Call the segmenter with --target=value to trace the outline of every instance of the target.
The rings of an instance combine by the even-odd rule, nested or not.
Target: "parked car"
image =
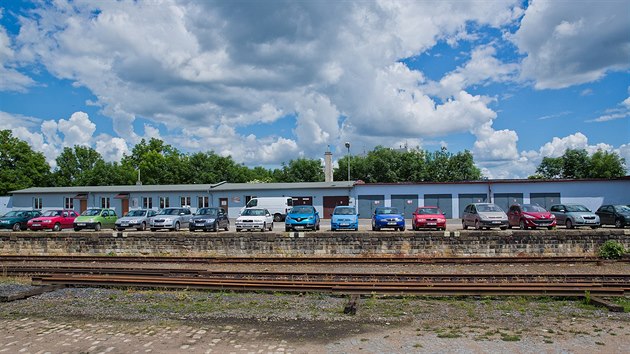
[[[43,214],[28,221],[27,225],[30,230],[36,231],[46,229],[50,229],[54,231],[61,231],[62,229],[73,228],[74,221],[78,215],[74,210],[65,209],[46,210]]]
[[[320,230],[320,218],[319,214],[313,206],[307,205],[301,205],[299,206],[295,206],[289,210],[286,216],[285,221],[285,231],[310,229],[315,230]]]
[[[466,206],[462,218],[462,225],[463,229],[467,229],[469,226],[479,230],[483,228],[489,229],[493,227],[499,227],[502,231],[508,228],[508,219],[506,214],[498,205],[491,203],[473,203]]]
[[[200,208],[191,219],[189,229],[191,231],[195,231],[200,229],[204,231],[211,231],[209,230],[218,231],[222,227],[225,231],[229,231],[229,220],[227,214],[223,208],[210,207],[208,208]]]
[[[412,230],[418,230],[422,228],[434,228],[438,230],[446,230],[446,218],[443,213],[438,207],[432,206],[423,206],[417,208],[412,215]]]
[[[267,209],[263,208],[247,208],[242,211],[240,216],[236,219],[235,223],[236,231],[239,232],[242,230],[246,230],[251,231],[256,230],[260,230],[263,232],[267,230],[272,231],[273,229],[273,216]]]
[[[85,228],[92,229],[99,231],[103,228],[115,228],[115,224],[117,217],[115,210],[111,209],[103,208],[92,208],[86,210],[82,213],[76,218],[73,223],[73,227],[75,231],[79,231]]]
[[[150,222],[150,219],[158,213],[154,210],[148,209],[135,209],[137,210],[132,210],[126,213],[123,217],[116,220],[115,226],[118,231],[122,231],[128,228],[134,228],[140,231],[145,231]]]
[[[393,207],[377,207],[374,212],[372,219],[372,230],[377,231],[383,228],[392,228],[396,230],[405,231],[405,220],[403,215],[399,212],[397,208]]]
[[[0,229],[11,229],[14,231],[26,230],[28,220],[41,215],[41,212],[37,210],[16,210],[14,211],[10,211],[0,218]]]
[[[331,231],[335,231],[341,229],[358,230],[359,221],[358,220],[358,214],[355,207],[349,206],[336,206],[333,211],[331,215]]]
[[[542,207],[536,204],[522,204],[524,205],[514,204],[509,209],[507,213],[509,225],[510,228],[518,226],[521,229],[526,229],[530,228],[535,229],[538,227],[547,227],[547,229],[551,230],[556,227],[557,223],[554,215]]]
[[[613,225],[618,228],[622,228],[630,224],[630,206],[624,205],[603,205],[594,213],[599,216],[601,225]]]
[[[600,226],[600,217],[581,204],[557,204],[550,207],[550,212],[556,216],[557,223],[560,225],[565,225],[567,229],[571,229],[577,226],[589,226],[594,229]]]
[[[267,209],[274,217],[274,221],[279,222],[284,221],[288,212],[293,205],[293,199],[290,197],[253,197],[247,202],[246,206],[241,209],[241,213],[247,208],[254,208],[254,207]]]
[[[175,231],[178,231],[182,228],[188,228],[192,217],[192,214],[189,208],[165,208],[158,211],[156,215],[149,220],[150,231],[154,232],[159,229],[167,229]]]

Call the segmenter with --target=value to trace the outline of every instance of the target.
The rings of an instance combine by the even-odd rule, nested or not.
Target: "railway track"
[[[0,255],[0,264],[11,262],[68,262],[131,263],[145,263],[149,262],[160,263],[209,264],[247,263],[264,264],[498,264],[512,263],[516,264],[531,263],[593,263],[602,262],[602,258],[594,257],[465,257],[415,257],[411,256],[391,257],[372,256],[340,257],[312,257],[308,256],[302,257],[191,257],[171,256],[167,257],[155,256],[70,256],[13,255]],[[628,258],[620,260],[622,262],[630,262]]]

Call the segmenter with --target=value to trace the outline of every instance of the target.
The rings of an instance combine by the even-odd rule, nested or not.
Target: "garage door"
[[[509,207],[514,204],[523,204],[523,193],[495,193],[494,196],[494,203],[500,207],[506,212],[508,211]]]
[[[330,218],[333,211],[336,206],[341,205],[345,206],[349,205],[349,196],[323,196],[323,202],[324,214],[321,218]]]
[[[424,194],[424,206],[438,206],[448,219],[453,218],[452,207],[452,194]]]
[[[487,194],[459,194],[459,218],[463,217],[463,212],[466,206],[467,205],[473,203],[478,203],[487,202]]]
[[[358,197],[359,217],[368,219],[371,218],[375,208],[384,206],[384,195],[359,195]]]
[[[537,204],[543,207],[548,210],[551,205],[556,204],[561,202],[560,193],[530,193],[530,204]]]
[[[418,207],[418,195],[391,195],[391,206],[397,208],[403,214],[405,218],[411,218],[413,213]]]

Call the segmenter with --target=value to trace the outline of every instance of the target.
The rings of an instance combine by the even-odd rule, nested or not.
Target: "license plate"
[[[296,226],[293,228],[298,229],[302,229],[305,227],[303,226]]]
[[[428,222],[430,223],[427,223],[427,225],[432,226],[436,226],[436,223],[432,222]]]
[[[391,225],[397,225],[397,223],[395,222],[389,222],[386,224]]]
[[[34,227],[40,227],[41,225],[42,224],[35,223],[31,225]]]
[[[491,223],[495,224],[499,224],[502,222],[498,221],[494,221]]]
[[[341,223],[340,226],[349,226],[349,224],[347,223]]]
[[[77,223],[77,226],[86,226],[86,224],[84,223]]]
[[[129,226],[129,224],[127,223],[122,223],[119,225],[124,226]]]

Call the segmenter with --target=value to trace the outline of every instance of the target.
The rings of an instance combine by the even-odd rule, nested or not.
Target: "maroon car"
[[[35,231],[39,230],[48,229],[55,231],[59,231],[65,228],[73,228],[73,223],[78,214],[74,210],[66,209],[56,209],[52,210],[49,210],[45,212],[40,216],[29,220],[27,224],[28,228]]]
[[[439,230],[446,230],[446,218],[442,211],[438,207],[432,206],[421,206],[423,207],[418,207],[412,216],[412,230],[418,230],[422,228],[433,228]]]
[[[545,227],[550,230],[556,227],[557,224],[555,216],[544,208],[536,204],[515,204],[510,207],[507,213],[508,219],[508,227],[518,227],[521,229],[526,229],[530,228],[535,229],[538,227]]]

